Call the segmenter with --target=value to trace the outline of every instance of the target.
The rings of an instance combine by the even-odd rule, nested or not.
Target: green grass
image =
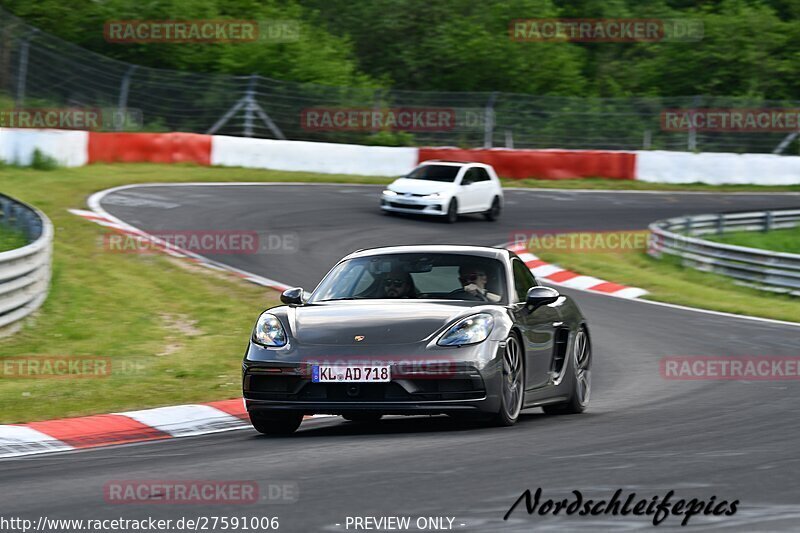
[[[23,233],[13,228],[0,224],[0,252],[11,250],[21,247],[27,244],[27,241]]]
[[[593,276],[617,283],[646,289],[650,293],[644,298],[657,301],[724,312],[797,322],[800,316],[800,299],[766,292],[734,284],[730,278],[683,267],[677,258],[665,257],[659,260],[649,257],[643,249],[612,253],[571,253],[567,251],[530,251],[544,260],[579,273]]]
[[[113,370],[109,377],[77,379],[40,379],[0,377],[0,424],[237,397],[240,393],[240,364],[249,331],[260,310],[278,303],[277,293],[207,269],[191,267],[162,255],[115,254],[104,250],[101,243],[105,229],[67,212],[67,208],[85,208],[88,195],[99,190],[130,183],[208,181],[389,183],[389,178],[362,177],[179,165],[130,164],[126,165],[101,165],[46,171],[7,166],[0,169],[2,192],[39,207],[52,219],[56,233],[53,276],[50,294],[42,309],[18,333],[0,340],[0,364],[34,356],[71,356],[110,357]],[[611,257],[607,261],[591,254],[584,258],[556,258],[558,262],[587,273],[653,289],[656,297],[683,304],[782,318],[799,316],[797,305],[779,298],[707,283],[700,273],[687,273],[691,280],[670,282],[671,268],[637,256],[632,263]],[[651,185],[597,180],[559,181],[522,180],[505,183],[517,186],[579,188]]]
[[[795,228],[787,229],[775,230],[767,232],[754,231],[750,232],[734,232],[716,235],[709,235],[702,237],[706,239],[727,244],[749,247],[796,254],[800,253],[800,226]]]

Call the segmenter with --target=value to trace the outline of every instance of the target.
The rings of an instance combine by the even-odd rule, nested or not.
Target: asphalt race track
[[[800,353],[800,327],[741,319],[565,290],[575,298],[590,321],[594,347],[592,407],[585,415],[548,418],[537,409],[523,414],[517,427],[505,428],[462,427],[446,417],[389,418],[376,426],[360,426],[335,418],[309,420],[292,438],[267,438],[247,430],[167,441],[1,461],[0,476],[3,506],[18,516],[80,518],[216,516],[279,516],[281,531],[344,531],[347,516],[454,517],[453,529],[464,531],[597,530],[653,528],[651,518],[632,516],[528,516],[522,504],[506,522],[502,517],[524,490],[542,487],[544,498],[563,499],[578,489],[588,498],[610,498],[617,489],[648,499],[674,489],[676,497],[741,501],[733,517],[694,516],[688,525],[713,530],[796,530],[800,514],[800,423],[800,384],[796,381],[668,381],[659,376],[659,359],[667,355],[796,356]],[[299,251],[244,255],[217,255],[214,259],[276,280],[312,289],[334,262],[353,249],[401,243],[455,243],[493,245],[507,241],[513,232],[540,229],[567,230],[640,229],[656,219],[694,213],[798,207],[799,195],[640,193],[510,190],[502,219],[494,224],[477,217],[465,217],[455,226],[420,218],[382,216],[377,207],[378,186],[319,185],[138,186],[106,195],[101,206],[112,214],[143,230],[259,230],[296,236]],[[189,505],[110,505],[103,498],[103,486],[111,479],[221,479],[293,484],[299,491],[296,502],[204,507]],[[668,517],[659,529],[680,528],[681,517]],[[231,355],[231,364],[238,365],[239,353]],[[243,349],[248,331],[241,331]]]

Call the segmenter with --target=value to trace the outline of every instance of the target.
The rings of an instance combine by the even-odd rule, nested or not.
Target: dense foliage
[[[499,91],[551,95],[622,96],[638,95],[667,96],[710,94],[776,99],[800,99],[800,4],[795,0],[577,0],[569,1],[547,0],[298,0],[125,0],[36,0],[0,0],[3,7],[46,31],[109,56],[144,65],[205,72],[258,73],[272,78],[339,85],[376,86],[418,90]],[[300,40],[286,43],[171,44],[115,44],[104,41],[103,22],[122,19],[194,19],[198,18],[289,19],[300,21]],[[516,19],[549,17],[691,18],[703,21],[705,36],[700,42],[620,43],[513,42],[508,35],[509,22]]]

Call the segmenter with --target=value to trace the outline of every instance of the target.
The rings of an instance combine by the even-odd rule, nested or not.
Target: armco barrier
[[[515,179],[531,178],[554,179],[569,179],[598,177],[631,180],[635,179],[636,154],[632,152],[624,152],[580,150],[532,150],[433,148],[419,148],[419,160],[423,161],[435,159],[461,161],[474,161],[492,165],[500,176]]]
[[[50,277],[53,237],[53,226],[45,215],[36,209],[5,195],[0,195],[0,224],[22,231],[30,243],[20,248],[0,253],[0,331],[8,332],[9,329],[16,327],[21,320],[35,311],[45,300],[48,290]]]
[[[790,210],[721,214],[710,214],[673,218],[656,222],[650,225],[651,237],[647,254],[657,258],[664,254],[681,257],[685,265],[698,270],[718,273],[735,279],[758,288],[800,296],[800,254],[782,253],[765,250],[719,243],[697,238],[698,235],[716,234],[728,231],[764,231],[789,228],[800,225],[800,210]]]

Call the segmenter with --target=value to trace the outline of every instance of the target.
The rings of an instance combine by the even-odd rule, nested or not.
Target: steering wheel
[[[449,296],[458,296],[458,299],[462,299],[472,301],[480,301],[485,302],[489,300],[486,297],[480,293],[477,292],[473,294],[468,292],[462,288],[453,290],[449,294]]]

